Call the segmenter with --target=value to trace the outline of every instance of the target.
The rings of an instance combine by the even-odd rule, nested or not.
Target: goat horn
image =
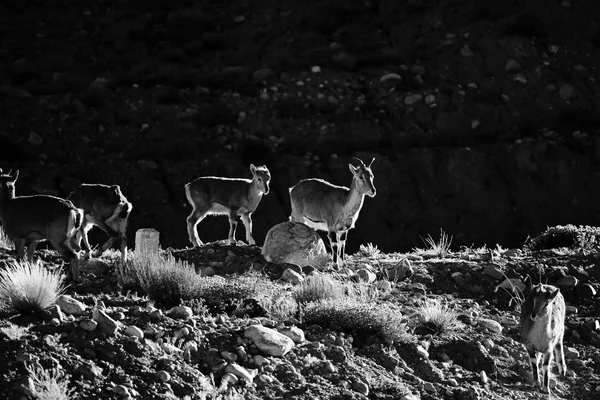
[[[362,160],[356,157],[352,157],[352,159],[356,161],[359,164],[357,165],[364,167],[362,168],[366,168],[366,166]]]
[[[373,157],[373,158],[369,164],[368,167],[370,168],[373,163],[375,159],[375,157]]]

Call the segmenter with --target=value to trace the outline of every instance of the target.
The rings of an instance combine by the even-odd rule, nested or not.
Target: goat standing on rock
[[[91,250],[88,238],[88,232],[93,226],[97,226],[110,236],[108,240],[103,244],[98,253],[100,255],[113,244],[116,240],[120,240],[120,248],[122,259],[126,261],[127,255],[127,244],[126,231],[128,219],[133,206],[128,201],[122,193],[119,185],[114,185],[110,186],[101,184],[82,184],[68,196],[75,206],[84,210],[84,220],[77,237],[78,245],[83,238],[84,247],[89,255]]]
[[[70,263],[70,269],[66,275],[77,281],[79,277],[79,246],[76,240],[77,232],[81,226],[83,218],[83,211],[75,207],[71,201],[48,195],[15,196],[15,185],[19,172],[4,174],[0,168],[0,220],[8,237],[15,243],[18,258],[23,259],[25,255],[25,246],[27,246],[27,258],[30,263],[33,259],[33,254],[38,243],[44,240],[49,240],[55,250],[61,254],[66,261]]]
[[[539,284],[532,287],[530,293],[522,306],[520,319],[522,331],[522,338],[529,355],[534,378],[540,386],[542,392],[549,393],[549,381],[551,364],[554,354],[560,374],[564,376],[567,370],[564,358],[563,342],[565,317],[565,303],[562,295],[557,287],[544,284]],[[542,359],[542,374],[540,377],[539,368],[540,354]]]
[[[269,193],[270,173],[266,166],[255,167],[252,163],[250,169],[253,175],[252,179],[216,177],[212,176],[199,178],[185,185],[186,198],[194,209],[187,219],[187,225],[189,240],[195,248],[203,244],[198,235],[197,226],[207,215],[228,215],[230,227],[228,238],[231,245],[236,243],[235,236],[239,215],[246,229],[246,240],[250,245],[254,245],[255,241],[252,236],[252,223],[251,214],[255,211],[263,196]]]
[[[363,204],[365,195],[375,198],[376,192],[373,181],[374,177],[371,168],[374,158],[367,167],[359,158],[353,158],[357,165],[349,164],[349,168],[353,175],[353,179],[350,188],[334,185],[321,179],[312,178],[303,180],[290,189],[291,211],[290,221],[303,223],[317,230],[327,231],[331,249],[333,261],[340,267],[343,262],[347,235],[349,230],[353,228]]]

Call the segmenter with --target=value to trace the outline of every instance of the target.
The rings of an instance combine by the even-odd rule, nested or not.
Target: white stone
[[[499,322],[489,319],[482,318],[478,320],[478,323],[485,328],[495,333],[501,333],[503,328]]]
[[[251,325],[244,330],[244,337],[251,340],[258,349],[267,354],[273,356],[282,356],[288,353],[294,346],[294,341],[288,337],[272,329],[259,325]]]
[[[136,231],[135,242],[135,250],[136,254],[157,254],[159,251],[159,241],[160,233],[156,229],[148,228],[143,229],[139,229]]]
[[[88,320],[84,320],[80,323],[80,327],[85,330],[91,332],[97,329],[98,324],[96,321],[87,319]]]
[[[125,335],[133,337],[138,337],[136,338],[142,339],[144,336],[144,332],[139,328],[135,326],[129,326],[125,329],[124,333]]]
[[[330,258],[327,253],[325,246],[322,240],[315,230],[301,223],[286,221],[272,227],[268,232],[261,252],[266,261],[278,264],[286,263],[293,264],[303,267],[308,265],[320,269],[325,267]]]
[[[75,299],[68,295],[59,295],[56,300],[56,304],[60,307],[61,311],[67,314],[74,315],[82,315],[86,311],[87,307],[85,304],[80,301]]]
[[[252,383],[254,378],[257,376],[258,370],[249,370],[237,364],[228,364],[224,370],[226,373],[230,373],[236,376],[236,377],[245,381],[248,383]]]
[[[99,329],[109,334],[114,334],[118,331],[119,323],[107,315],[105,311],[98,309],[93,309],[93,320],[98,323],[98,329]]]
[[[297,327],[293,326],[288,328],[279,329],[279,332],[288,337],[294,341],[294,343],[298,344],[304,342],[305,340],[305,335],[303,330]]]
[[[190,306],[178,306],[174,307],[167,311],[167,315],[172,318],[187,319],[193,316],[193,312]]]

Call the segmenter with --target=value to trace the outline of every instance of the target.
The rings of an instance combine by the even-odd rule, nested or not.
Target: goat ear
[[[256,174],[257,170],[257,168],[253,165],[255,164],[251,164],[250,167],[250,169],[253,175]]]
[[[16,182],[17,178],[18,180],[19,170],[16,170],[16,171],[12,177],[12,181],[15,182]]]
[[[350,172],[354,175],[356,175],[358,171],[358,168],[353,166],[352,164],[348,164]]]
[[[550,294],[549,300],[553,300],[558,294],[560,291],[560,289],[559,288],[555,288],[555,290],[553,290]]]

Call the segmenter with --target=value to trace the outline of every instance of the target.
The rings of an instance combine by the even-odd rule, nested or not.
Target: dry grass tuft
[[[51,306],[55,303],[57,297],[64,292],[63,277],[60,273],[47,270],[39,261],[34,263],[26,261],[11,261],[5,270],[0,271],[0,302],[4,302],[8,306],[9,310],[19,313],[26,313],[43,311]]]
[[[417,310],[417,314],[420,316],[419,324],[424,328],[433,333],[440,334],[447,334],[455,331],[461,329],[462,323],[457,319],[458,315],[455,311],[449,308],[447,304],[442,304],[440,300],[428,299],[422,303]]]
[[[68,388],[68,380],[61,371],[57,370],[58,369],[47,370],[38,365],[34,366],[29,365],[26,368],[30,375],[34,390],[35,398],[39,400],[68,400],[73,398],[74,390]]]

